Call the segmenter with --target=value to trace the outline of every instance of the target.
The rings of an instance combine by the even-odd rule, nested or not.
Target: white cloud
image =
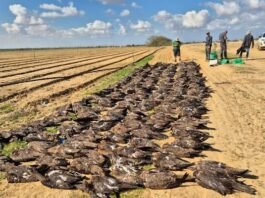
[[[221,3],[214,3],[212,2],[208,3],[209,6],[214,9],[218,16],[219,14],[219,16],[226,15],[232,15],[236,14],[240,12],[240,7],[238,3],[234,1],[225,1]]]
[[[160,11],[155,15],[151,18],[155,19],[153,20],[160,23],[164,25],[167,29],[176,30],[182,26],[182,15],[178,14],[175,15],[168,12],[164,10]]]
[[[13,4],[15,5],[11,5],[10,4],[9,9],[16,17],[14,21],[14,23],[19,24],[23,24],[27,23],[28,19],[27,14],[27,9],[21,5],[19,4]]]
[[[209,12],[206,10],[202,10],[198,12],[194,11],[190,11],[183,15],[182,25],[185,27],[190,28],[199,28],[204,26],[208,20],[209,16]]]
[[[131,7],[136,8],[140,8],[142,7],[135,2],[132,2],[131,5]]]
[[[119,25],[119,29],[118,34],[122,35],[126,35],[127,34],[127,30],[124,25],[120,24]]]
[[[5,23],[1,25],[8,33],[14,33],[19,34],[17,33],[22,33],[30,35],[45,36],[52,34],[54,31],[46,24],[45,23],[43,19],[37,16],[33,15],[30,14],[26,8],[19,4],[14,4],[9,6],[11,13],[15,15],[15,19],[14,19],[13,23]]]
[[[110,8],[106,10],[106,12],[107,14],[112,16],[115,15],[115,12],[111,9]]]
[[[73,2],[70,2],[68,6],[63,7],[57,6],[53,4],[42,4],[41,3],[40,8],[44,10],[48,10],[47,12],[43,12],[41,13],[41,17],[53,18],[62,17],[77,16],[84,15],[85,13],[84,11],[80,11],[75,7],[74,6]]]
[[[97,35],[102,35],[109,34],[112,27],[112,25],[111,23],[98,20],[93,21],[95,22],[89,23],[84,27],[74,28],[73,27],[72,31],[79,34]]]
[[[122,3],[125,1],[123,0],[97,0],[99,1],[103,4],[105,5],[108,4],[117,4]]]
[[[243,0],[242,2],[247,6],[252,9],[264,9],[265,7],[265,0]]]
[[[53,33],[54,33],[52,29],[46,24],[42,24],[42,25],[33,26],[29,26],[25,28],[26,33],[30,35],[37,36],[47,36]]]
[[[206,10],[202,10],[197,12],[195,11],[190,11],[184,14],[172,14],[164,10],[162,10],[152,17],[154,20],[154,21],[158,22],[162,24],[168,29],[176,31],[184,28],[200,28],[204,26],[206,26],[205,25],[209,19],[209,12]]]
[[[123,10],[120,14],[120,16],[125,17],[125,16],[129,16],[130,15],[130,11],[127,9]]]
[[[21,29],[20,28],[17,24],[13,24],[5,23],[1,25],[5,30],[6,32],[10,33],[14,33],[15,34],[20,33]]]
[[[150,22],[146,21],[138,20],[139,21],[135,24],[131,24],[130,27],[132,29],[138,32],[147,32],[151,30],[152,26]]]

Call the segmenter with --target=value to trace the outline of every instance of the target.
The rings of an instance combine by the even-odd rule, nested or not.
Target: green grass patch
[[[149,165],[144,165],[143,168],[143,170],[147,171],[151,170],[155,168],[153,164],[147,164]]]
[[[69,113],[68,116],[71,120],[75,120],[79,117],[74,113]]]
[[[32,108],[30,109],[21,109],[15,110],[11,112],[5,116],[1,117],[0,121],[0,125],[2,130],[8,130],[13,129],[19,127],[23,124],[30,122],[32,122],[32,120],[36,120],[36,118],[39,114],[38,110],[36,108]]]
[[[4,103],[6,104],[2,104],[0,107],[0,114],[4,114],[9,113],[13,111],[15,110],[13,109],[15,109],[13,105],[9,103]]]
[[[144,189],[145,188],[141,188],[137,189],[124,192],[122,192],[120,197],[123,198],[141,198],[143,197]]]
[[[46,127],[46,131],[50,134],[56,134],[58,131],[58,127],[57,126],[54,126],[50,127]]]
[[[86,96],[94,93],[106,88],[118,82],[124,78],[130,75],[135,69],[140,68],[147,64],[149,61],[153,59],[153,55],[150,55],[139,61],[133,64],[129,65],[129,66],[118,71],[96,82],[93,87],[89,87],[91,88],[85,90],[84,95],[86,95]]]
[[[2,152],[1,150],[2,155],[9,156],[16,150],[18,149],[25,148],[27,144],[27,142],[25,141],[19,141],[21,140],[13,142],[6,144],[4,144],[3,147]]]
[[[5,172],[0,172],[0,180],[2,180],[6,178],[6,176]]]

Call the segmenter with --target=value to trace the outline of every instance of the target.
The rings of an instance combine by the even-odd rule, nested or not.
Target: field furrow
[[[15,84],[18,83],[32,79],[47,75],[64,71],[70,69],[84,66],[88,64],[91,64],[96,63],[99,61],[110,60],[108,59],[119,57],[125,55],[132,55],[132,53],[124,53],[122,54],[118,53],[120,54],[105,56],[102,58],[103,57],[89,58],[75,59],[71,61],[64,62],[59,64],[55,64],[47,65],[45,67],[33,69],[34,70],[29,70],[21,71],[17,73],[6,74],[0,77],[4,79],[0,85],[0,87],[3,86],[9,85],[13,83]],[[43,73],[44,70],[47,73]]]
[[[50,85],[57,84],[60,82],[64,82],[62,86],[67,87],[67,85],[65,85],[64,81],[69,81],[69,80],[82,75],[88,74],[97,69],[106,68],[107,66],[111,66],[115,64],[128,60],[128,64],[134,62],[135,57],[139,55],[143,55],[151,52],[143,51],[145,52],[140,52],[136,53],[133,55],[127,55],[120,57],[105,60],[101,62],[99,61],[94,62],[94,63],[89,65],[89,67],[84,67],[88,65],[86,64],[81,66],[73,66],[69,69],[63,69],[64,71],[65,72],[59,71],[54,72],[50,75],[48,79],[39,79],[39,81],[30,82],[26,82],[21,85],[11,85],[0,88],[3,90],[0,96],[0,102],[3,102],[20,95],[23,95],[28,93],[39,89]],[[59,72],[59,74],[54,74],[57,72]],[[77,67],[81,67],[77,69],[79,70],[76,70]]]

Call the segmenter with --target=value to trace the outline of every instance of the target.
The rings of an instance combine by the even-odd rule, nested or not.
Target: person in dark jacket
[[[240,54],[240,58],[242,58],[242,55],[245,50],[246,54],[246,58],[250,57],[249,56],[250,49],[251,45],[253,49],[254,47],[254,39],[250,31],[248,31],[244,38],[241,48]]]
[[[208,32],[206,33],[207,37],[206,35],[205,51],[206,55],[206,60],[209,60],[210,58],[211,49],[212,45],[212,41],[213,39],[211,35],[210,36],[210,32]]]
[[[221,52],[220,56],[222,60],[223,58],[227,59],[227,38],[228,40],[227,35],[228,31],[226,29],[226,31],[220,34],[219,37]]]

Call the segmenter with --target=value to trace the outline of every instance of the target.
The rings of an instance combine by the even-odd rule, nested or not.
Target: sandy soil
[[[247,180],[247,184],[253,185],[257,190],[257,195],[253,196],[243,193],[237,193],[226,197],[244,198],[253,197],[265,198],[265,165],[264,161],[265,153],[265,69],[265,51],[259,51],[256,49],[251,50],[250,59],[246,61],[246,65],[223,65],[215,67],[209,67],[206,61],[203,53],[204,45],[187,45],[182,48],[183,60],[193,60],[201,65],[202,72],[207,79],[208,86],[213,90],[212,97],[208,99],[207,106],[210,111],[207,116],[210,122],[209,127],[216,129],[211,131],[214,137],[208,141],[214,144],[215,148],[222,150],[222,152],[205,152],[207,159],[215,160],[227,163],[232,166],[243,168],[247,168],[251,170],[253,174],[260,178],[256,180]],[[218,198],[222,196],[213,191],[207,190],[193,184],[186,184],[184,187],[168,191],[155,191],[147,190],[143,195],[148,198],[159,197],[167,198],[171,197],[190,198]],[[173,62],[171,50],[172,49],[168,48],[158,54],[152,63],[159,62]],[[240,46],[240,43],[230,43],[230,54],[234,54],[235,50]],[[193,187],[185,187],[191,185]]]
[[[201,65],[202,72],[207,79],[208,86],[213,90],[212,97],[208,99],[207,106],[210,110],[207,116],[210,122],[208,126],[215,129],[210,131],[214,137],[208,141],[214,144],[215,148],[222,150],[222,152],[204,152],[208,157],[205,159],[217,160],[239,168],[249,168],[253,174],[260,178],[256,180],[247,180],[246,183],[254,186],[257,190],[257,195],[253,196],[243,193],[237,193],[226,197],[232,198],[265,198],[265,165],[264,161],[265,157],[265,80],[265,69],[264,65],[265,61],[265,51],[259,51],[254,48],[251,52],[251,59],[246,61],[246,65],[223,65],[215,67],[209,67],[207,62],[204,59],[204,46],[200,44],[194,45],[183,45],[182,50],[183,60],[193,60]],[[70,191],[49,189],[37,183],[29,184],[8,184],[2,179],[0,187],[0,197],[47,197],[51,198],[70,197],[88,197],[79,191]],[[187,183],[182,187],[171,190],[162,190],[156,191],[147,189],[137,197],[152,198],[218,198],[222,196],[215,192],[210,190],[204,189],[193,183]],[[171,47],[159,51],[151,62],[153,64],[157,62],[173,62]],[[229,47],[232,54],[240,43],[232,43]]]

